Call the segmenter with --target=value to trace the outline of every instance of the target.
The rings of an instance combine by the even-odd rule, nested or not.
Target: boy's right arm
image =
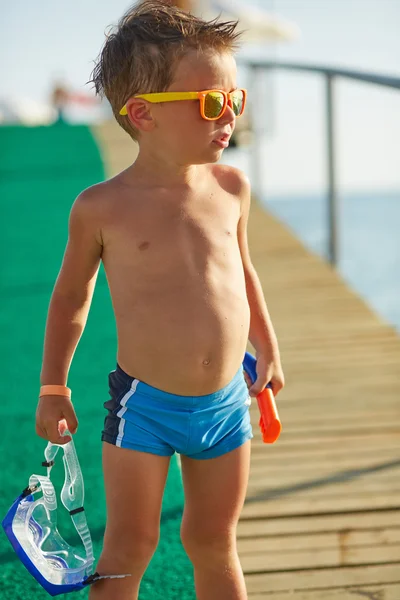
[[[40,381],[41,385],[59,385],[66,386],[71,361],[87,320],[99,268],[102,251],[101,230],[98,216],[97,195],[92,187],[80,194],[74,203],[70,213],[68,241],[64,255],[63,262],[52,295],[49,307],[45,334],[44,349]],[[78,424],[73,406],[68,396],[46,395],[39,398],[36,414],[36,434],[56,444],[67,443],[71,438],[61,436],[58,427],[61,420],[66,418],[68,429],[74,434]]]

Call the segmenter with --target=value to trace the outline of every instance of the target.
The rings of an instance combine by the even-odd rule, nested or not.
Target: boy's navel
[[[141,250],[144,250],[148,248],[150,244],[150,242],[146,241],[145,241],[140,244],[139,244],[138,248]]]

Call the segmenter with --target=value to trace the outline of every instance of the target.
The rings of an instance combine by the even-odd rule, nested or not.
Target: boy
[[[257,380],[249,391],[254,396],[270,381],[276,395],[284,384],[277,342],[265,304],[261,286],[248,254],[246,229],[250,200],[249,180],[240,170],[217,164],[245,104],[245,91],[237,90],[235,62],[232,53],[237,36],[235,23],[204,22],[160,1],[146,1],[128,11],[105,44],[93,73],[96,91],[107,96],[119,124],[139,143],[139,154],[133,165],[112,179],[86,189],[78,196],[71,210],[67,248],[50,303],[41,376],[41,390],[36,422],[37,434],[55,443],[65,443],[56,428],[64,417],[72,434],[77,430],[77,419],[66,386],[69,367],[87,318],[100,261],[104,264],[112,298],[118,333],[117,367],[109,376],[111,399],[104,404],[108,411],[102,435],[107,517],[103,551],[96,569],[101,574],[132,574],[128,578],[103,580],[91,585],[90,600],[137,600],[141,578],[158,544],[161,503],[171,455],[180,452],[185,501],[181,532],[182,542],[193,565],[198,600],[243,600],[248,597],[236,548],[236,527],[245,498],[250,458],[249,392],[241,368],[248,337],[257,351]],[[157,96],[157,92],[182,92],[184,96]]]

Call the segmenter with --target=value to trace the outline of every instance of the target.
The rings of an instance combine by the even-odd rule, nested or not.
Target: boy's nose
[[[236,117],[233,108],[232,102],[230,98],[228,98],[228,100],[226,108],[223,114],[220,118],[220,120],[222,120],[227,123],[234,123]]]

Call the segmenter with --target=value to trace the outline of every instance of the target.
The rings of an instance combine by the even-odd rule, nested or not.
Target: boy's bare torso
[[[118,339],[118,363],[129,375],[168,392],[183,395],[202,395],[211,393],[225,386],[235,374],[243,358],[248,338],[250,318],[243,267],[237,236],[237,228],[240,216],[240,202],[229,167],[218,165],[202,165],[200,178],[195,187],[183,186],[174,190],[137,186],[127,181],[124,173],[105,183],[102,205],[103,223],[101,230],[103,249],[102,258],[110,289],[116,319]]]

